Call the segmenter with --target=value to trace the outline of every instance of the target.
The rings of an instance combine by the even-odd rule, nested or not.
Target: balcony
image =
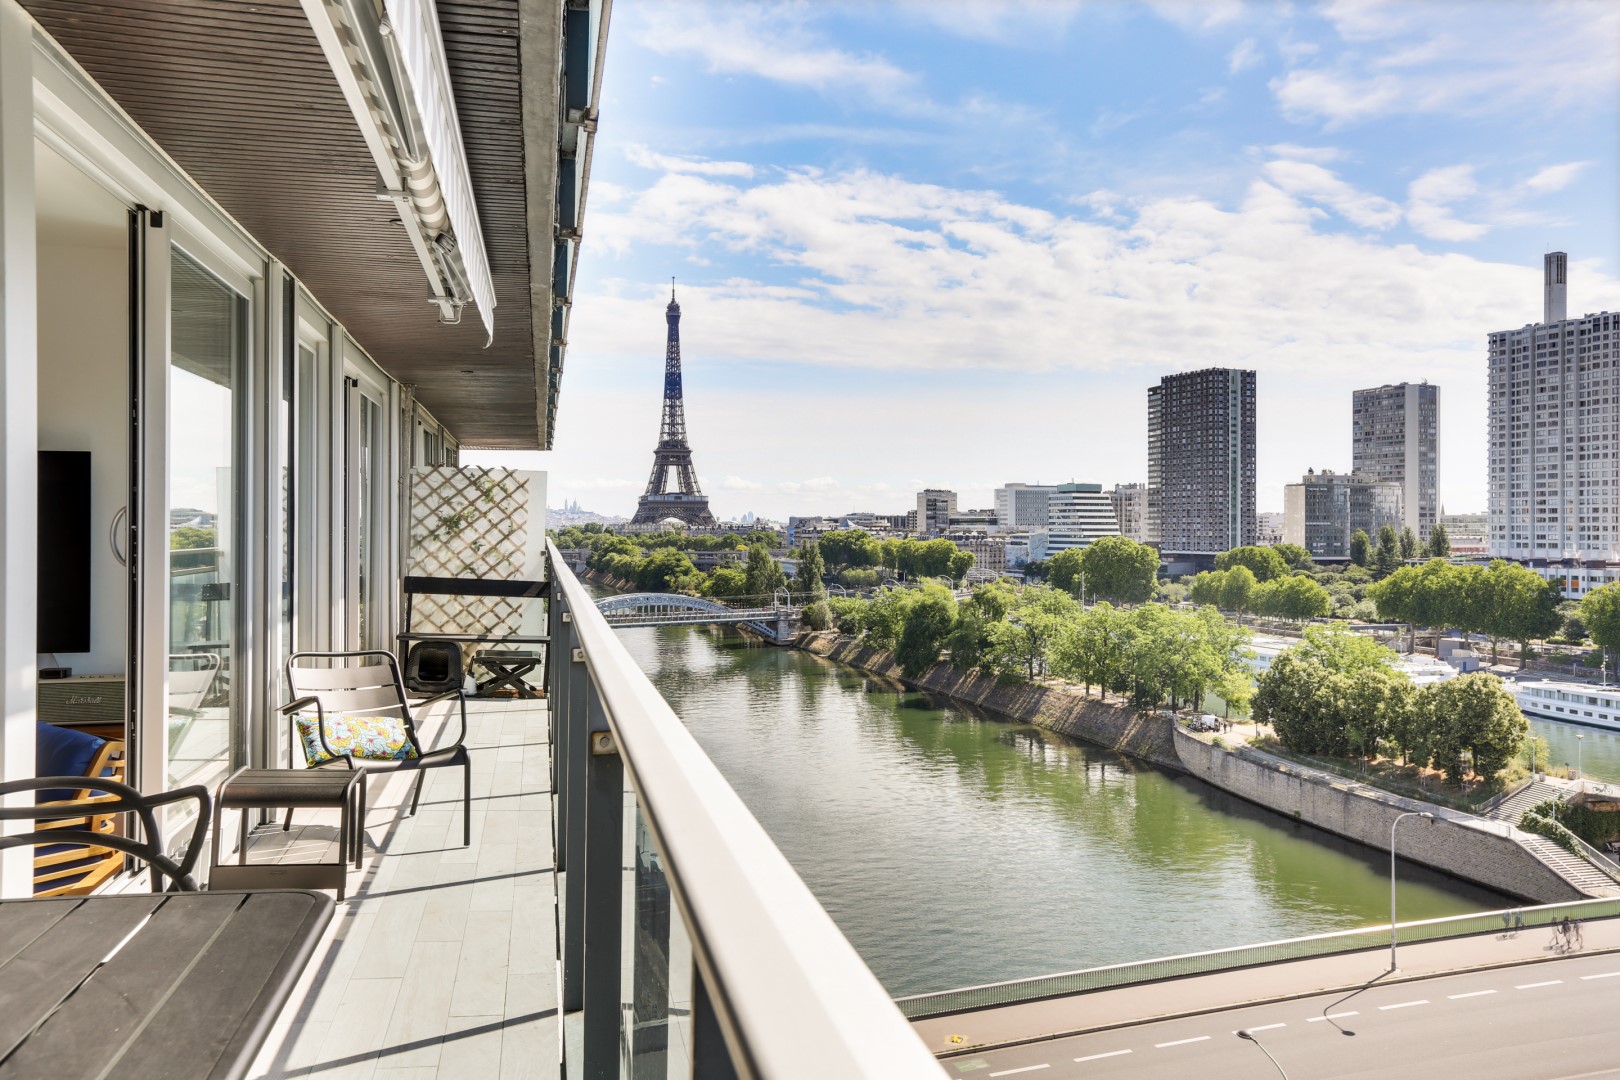
[[[453,769],[429,773],[419,814],[402,817],[409,775],[372,786],[365,877],[339,911],[251,1074],[255,1077],[666,1076],[725,1077],[933,1077],[941,1070],[885,991],[623,647],[551,545],[550,700],[470,702],[468,745],[473,748],[472,845],[460,846],[460,782]],[[335,819],[301,818],[292,832],[265,825],[254,836],[251,858],[305,861],[326,857],[337,831]],[[441,707],[423,717],[425,739],[442,735],[446,714]]]

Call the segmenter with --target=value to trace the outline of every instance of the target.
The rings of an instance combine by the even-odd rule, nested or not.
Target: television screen
[[[37,651],[45,653],[83,653],[91,649],[91,453],[79,451],[43,451],[39,452]]]

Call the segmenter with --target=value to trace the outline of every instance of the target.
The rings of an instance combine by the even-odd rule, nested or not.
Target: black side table
[[[339,902],[345,898],[349,858],[358,870],[363,861],[366,775],[365,771],[334,768],[310,769],[239,769],[220,784],[215,801],[220,816],[214,826],[209,889],[335,889]],[[340,813],[339,861],[310,864],[264,863],[250,864],[246,861],[250,810],[279,808],[339,809]],[[220,839],[225,809],[241,810],[239,859],[236,865],[220,863]]]
[[[496,689],[508,687],[514,690],[520,699],[537,700],[542,697],[525,682],[524,677],[541,665],[542,657],[539,652],[516,650],[487,650],[476,652],[472,659],[472,666],[485,668],[491,677],[477,684],[479,697],[490,697]]]

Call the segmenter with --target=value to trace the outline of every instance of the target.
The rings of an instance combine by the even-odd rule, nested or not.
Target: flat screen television
[[[40,451],[39,456],[37,537],[38,557],[37,651],[44,653],[83,653],[91,650],[91,453],[79,451]]]

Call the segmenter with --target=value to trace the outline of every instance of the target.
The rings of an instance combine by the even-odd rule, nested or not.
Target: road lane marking
[[[1379,1007],[1380,1011],[1385,1011],[1428,1004],[1430,1002],[1426,999],[1420,999],[1418,1000],[1410,1001],[1382,1006]]]
[[[1271,1030],[1286,1027],[1286,1023],[1280,1022],[1264,1025],[1252,1026],[1242,1030],[1246,1030],[1250,1032],[1257,1032]],[[1232,1033],[1237,1035],[1237,1030]]]
[[[1564,980],[1549,980],[1547,981],[1517,985],[1515,989],[1523,990],[1561,984]]]
[[[1620,977],[1620,971],[1582,976],[1582,980],[1589,980],[1613,977]]]
[[[1129,1054],[1133,1052],[1130,1048],[1109,1052],[1090,1055],[1073,1059],[1076,1063],[1104,1059]]]
[[[1448,995],[1448,999],[1456,1000],[1494,994],[1498,992],[1493,989],[1477,991],[1452,995]]]
[[[1049,1068],[1050,1064],[1040,1064],[989,1073],[989,1077],[999,1077],[1035,1071]]]
[[[1211,1036],[1206,1035],[1196,1037],[1155,1044],[1155,1048],[1164,1048],[1210,1040]]]
[[[1307,1018],[1307,1022],[1316,1022],[1341,1018],[1351,1017],[1359,1015],[1359,1011],[1345,1011],[1343,1012],[1333,1013]]]

